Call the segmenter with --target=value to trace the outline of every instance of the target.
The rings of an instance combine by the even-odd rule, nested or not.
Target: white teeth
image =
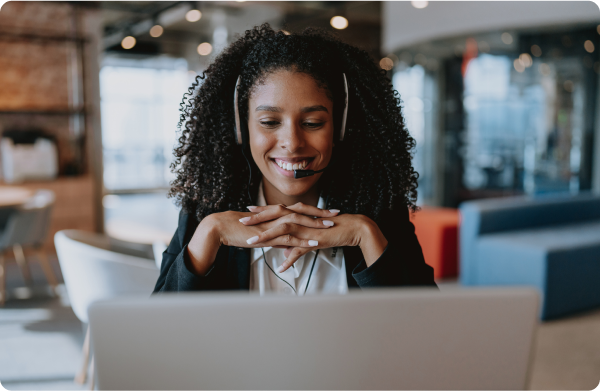
[[[296,170],[301,170],[305,168],[308,164],[308,161],[304,161],[297,163],[287,163],[283,161],[279,160],[276,160],[276,163],[282,168],[289,171]]]

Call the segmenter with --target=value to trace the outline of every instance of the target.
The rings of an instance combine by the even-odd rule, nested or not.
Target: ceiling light
[[[411,3],[413,7],[418,9],[422,9],[427,7],[429,2],[427,1],[411,1]]]
[[[335,28],[336,29],[343,29],[347,28],[348,24],[348,20],[344,17],[340,16],[334,16],[330,21],[331,26]]]
[[[128,36],[122,39],[121,46],[125,49],[130,49],[134,47],[136,43],[136,39],[132,36]]]
[[[162,35],[164,31],[163,27],[159,25],[155,25],[150,29],[149,33],[152,37],[156,38],[161,36]]]
[[[203,42],[205,43],[201,43],[198,47],[197,50],[200,55],[205,56],[210,54],[212,50],[212,46],[210,43],[206,42]]]
[[[187,21],[192,22],[196,22],[201,19],[202,15],[202,13],[198,10],[194,9],[187,12],[185,17]]]

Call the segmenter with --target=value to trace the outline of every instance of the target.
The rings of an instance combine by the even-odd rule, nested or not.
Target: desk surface
[[[23,187],[11,186],[0,186],[0,207],[16,206],[22,204],[33,195],[33,191]]]

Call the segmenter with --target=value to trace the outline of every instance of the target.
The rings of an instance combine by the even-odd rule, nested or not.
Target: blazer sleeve
[[[378,225],[384,235],[388,241],[388,245],[381,256],[368,268],[363,257],[359,264],[352,270],[352,275],[360,288],[373,287],[414,286],[426,286],[437,287],[434,279],[433,268],[425,263],[421,247],[416,236],[414,225],[410,222],[408,209],[404,207],[401,211],[387,214]]]
[[[227,261],[228,253],[228,249],[224,246],[219,249],[214,265],[205,276],[199,276],[193,273],[188,267],[190,260],[187,251],[187,246],[198,224],[195,217],[182,211],[179,216],[178,227],[169,245],[163,254],[160,274],[154,289],[154,293],[173,291],[190,291],[219,289],[219,284],[223,274],[222,271],[223,257]]]

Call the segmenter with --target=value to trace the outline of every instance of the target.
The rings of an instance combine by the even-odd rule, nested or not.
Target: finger
[[[309,248],[304,248],[294,247],[296,248],[292,248],[289,255],[284,262],[278,269],[278,273],[281,273],[285,271],[290,267],[302,256],[311,251],[313,250]]]
[[[256,207],[259,208],[266,208],[260,212],[248,217],[241,218],[239,221],[246,225],[253,225],[264,222],[273,220],[286,215],[294,213],[293,211],[289,210],[282,204],[278,205],[271,205],[267,207]]]
[[[310,239],[302,239],[297,237],[290,234],[285,234],[276,237],[272,239],[260,242],[248,243],[260,247],[279,247],[277,246],[292,247],[315,248],[320,245],[318,240]]]
[[[255,236],[248,239],[247,242],[250,245],[255,245],[258,247],[264,247],[268,246],[272,247],[276,246],[299,247],[314,247],[318,245],[318,239],[302,239],[295,236],[298,226],[291,223],[282,223]]]
[[[247,209],[255,213],[259,213],[272,207],[277,205],[268,205],[266,206],[247,206]],[[283,204],[279,204],[285,207],[287,205]]]
[[[340,211],[336,209],[326,210],[328,209],[320,209],[316,207],[299,202],[295,204],[287,207],[287,209],[292,210],[297,213],[298,213],[310,216],[323,217],[332,217],[338,215]]]
[[[286,223],[290,223],[306,227],[313,228],[329,228],[334,225],[334,221],[322,218],[315,218],[307,216],[302,214],[296,213],[291,213],[280,218],[275,222],[278,224]]]

